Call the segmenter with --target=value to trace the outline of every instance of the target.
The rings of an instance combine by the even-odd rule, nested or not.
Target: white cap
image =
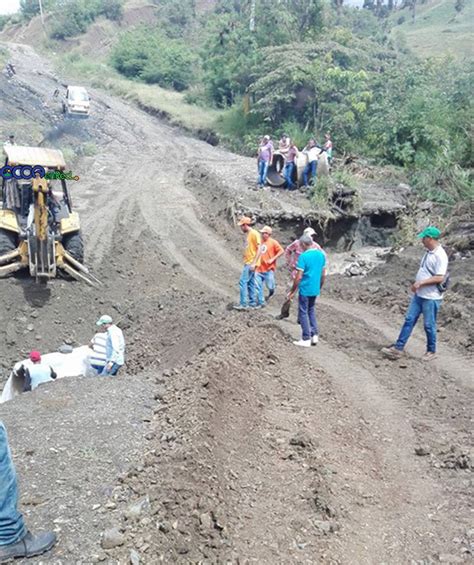
[[[305,229],[303,233],[305,235],[307,235],[311,237],[314,235],[316,235],[316,233],[314,229],[310,227],[309,227]]]

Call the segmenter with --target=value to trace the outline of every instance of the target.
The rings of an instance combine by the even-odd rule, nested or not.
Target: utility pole
[[[42,2],[42,0],[38,0],[40,12],[40,16],[42,25],[43,31],[45,38],[47,37],[45,26],[43,9]]]
[[[251,32],[255,31],[255,18],[256,4],[256,0],[251,0],[251,6],[250,19],[250,23],[249,28]]]

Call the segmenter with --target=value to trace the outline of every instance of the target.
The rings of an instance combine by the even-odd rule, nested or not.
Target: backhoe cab
[[[78,280],[82,280],[92,285],[100,283],[82,264],[84,257],[84,251],[78,214],[72,210],[72,200],[65,180],[49,180],[36,173],[34,178],[24,179],[10,173],[4,174],[2,178],[0,208],[0,278],[24,268],[29,268],[30,275],[38,281],[45,281],[56,276],[59,268]],[[57,150],[13,145],[5,145],[3,149],[6,156],[5,167],[28,166],[29,176],[36,171],[35,166],[41,166],[45,172],[64,171],[66,167],[62,152]]]

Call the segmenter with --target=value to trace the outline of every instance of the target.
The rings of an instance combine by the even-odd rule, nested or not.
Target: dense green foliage
[[[193,69],[196,59],[192,52],[182,40],[168,38],[158,30],[154,30],[147,27],[142,27],[122,34],[118,43],[113,51],[111,59],[112,63],[117,70],[129,78],[138,78],[148,83],[155,83],[165,87],[173,88],[179,91],[183,90],[191,84],[193,77]]]
[[[118,21],[122,18],[123,10],[123,0],[46,0],[44,10],[53,15],[49,32],[50,37],[54,39],[63,39],[75,36],[85,32],[91,23],[96,20],[99,16],[103,16],[109,19]],[[37,13],[37,6],[38,4],[36,0],[22,0],[21,10],[25,17],[31,17]]]

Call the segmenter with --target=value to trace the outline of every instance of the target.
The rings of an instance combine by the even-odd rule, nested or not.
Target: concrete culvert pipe
[[[268,168],[267,181],[270,186],[277,188],[283,188],[285,184],[285,180],[283,175],[283,171],[285,162],[284,156],[278,151],[274,152],[272,163]],[[293,172],[293,181],[299,186],[303,186],[303,175],[304,169],[307,163],[307,155],[300,152],[296,160],[296,167]],[[321,151],[319,155],[317,171],[317,175],[327,176],[329,173],[329,164],[327,159],[327,155],[325,151]]]
[[[269,166],[267,174],[267,181],[270,186],[277,187],[281,187],[285,184],[285,180],[283,176],[284,160],[285,162],[284,156],[279,152],[275,152],[273,155],[273,159],[271,164]]]

